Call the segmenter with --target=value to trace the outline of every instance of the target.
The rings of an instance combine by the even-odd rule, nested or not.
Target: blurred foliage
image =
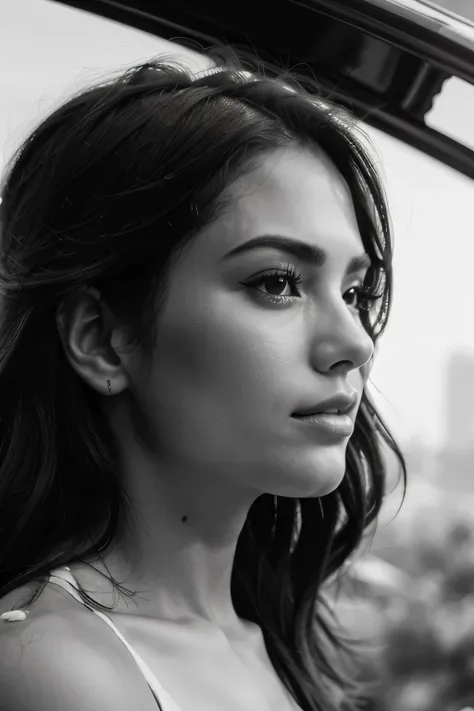
[[[384,531],[384,544],[372,561],[378,559],[381,571],[378,577],[357,579],[357,575],[350,574],[336,600],[346,629],[360,638],[362,630],[365,641],[365,655],[360,680],[367,683],[365,711],[456,711],[474,704],[474,511],[470,517],[453,508],[449,511],[441,505],[434,508],[428,517],[420,504],[420,514],[412,507],[412,525],[405,528],[403,545],[397,540],[396,520],[393,524],[392,542]],[[401,585],[381,585],[387,560],[409,582]],[[410,530],[410,537],[406,540],[406,530]],[[402,519],[397,528],[406,523]],[[444,529],[440,535],[441,521]]]

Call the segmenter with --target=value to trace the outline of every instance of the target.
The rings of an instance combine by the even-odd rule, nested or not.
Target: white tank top
[[[161,711],[183,711],[166,691],[148,666],[126,640],[107,615],[103,612],[94,608],[85,601],[80,596],[78,584],[68,567],[61,567],[51,571],[49,581],[60,586],[69,593],[77,600],[108,624],[130,653],[134,659],[147,682],[160,710]]]

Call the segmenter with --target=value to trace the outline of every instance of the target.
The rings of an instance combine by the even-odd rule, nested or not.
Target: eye
[[[381,298],[383,294],[378,294],[374,293],[373,289],[363,285],[358,285],[351,288],[345,292],[344,297],[348,305],[360,311],[368,311],[375,302]]]
[[[301,275],[296,273],[295,269],[290,264],[287,268],[270,270],[260,274],[245,285],[256,290],[263,298],[273,303],[290,303],[294,297],[302,296],[296,286],[302,281]]]

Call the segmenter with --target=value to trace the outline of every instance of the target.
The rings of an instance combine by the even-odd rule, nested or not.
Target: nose
[[[374,353],[374,346],[373,341],[360,322],[360,318],[355,310],[350,308],[339,296],[337,305],[333,305],[317,318],[313,324],[312,347],[312,364],[315,369],[324,374],[336,373],[344,375],[353,370],[364,368],[371,360]]]

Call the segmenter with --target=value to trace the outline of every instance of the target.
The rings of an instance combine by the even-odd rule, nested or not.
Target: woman
[[[324,709],[355,708],[357,689],[339,658],[340,644],[328,610],[324,587],[342,567],[379,511],[384,489],[383,438],[403,458],[365,392],[375,343],[386,323],[390,302],[392,247],[386,203],[377,173],[348,115],[291,80],[240,71],[236,63],[196,78],[181,67],[152,62],[78,95],[48,117],[24,144],[6,175],[1,209],[2,257],[0,520],[3,531],[0,567],[2,696],[9,711],[83,710],[279,711]]]

